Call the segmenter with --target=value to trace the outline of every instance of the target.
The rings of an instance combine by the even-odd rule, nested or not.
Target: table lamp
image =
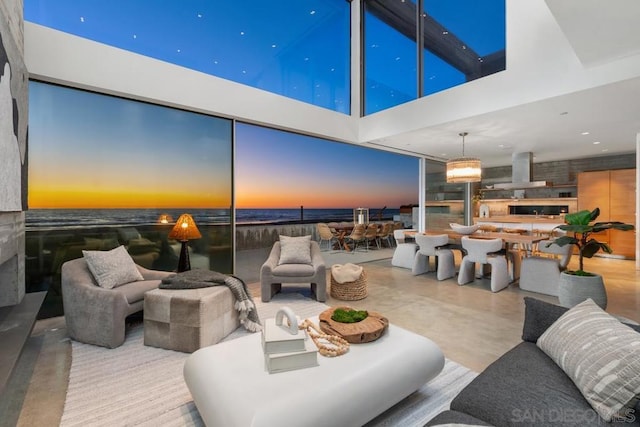
[[[190,270],[190,263],[187,243],[190,240],[197,239],[202,237],[191,215],[184,213],[178,219],[175,225],[169,234],[168,238],[177,240],[181,242],[181,248],[177,271],[180,272]]]

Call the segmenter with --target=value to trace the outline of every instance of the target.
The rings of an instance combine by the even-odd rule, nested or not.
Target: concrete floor
[[[469,285],[459,287],[454,279],[437,282],[433,273],[413,277],[409,270],[390,266],[391,249],[362,254],[324,253],[326,264],[353,262],[361,263],[367,270],[369,295],[366,299],[348,303],[351,307],[376,311],[385,315],[393,323],[430,338],[441,347],[446,357],[475,371],[479,372],[520,341],[524,309],[523,296],[532,296],[555,303],[558,298],[522,291],[515,284],[498,293],[490,293],[488,280],[480,279]],[[62,414],[71,360],[71,346],[65,331],[63,317],[38,321],[23,357],[22,367],[11,383],[13,392],[1,409],[6,412],[0,416],[0,426],[57,426]],[[609,299],[608,312],[640,322],[640,271],[636,271],[633,261],[602,258],[586,260],[589,271],[596,271],[604,276]],[[260,267],[268,252],[258,250],[239,255],[237,264],[239,276],[249,283],[253,296],[259,298],[259,286],[257,279]],[[346,305],[343,301],[330,299],[328,305]]]

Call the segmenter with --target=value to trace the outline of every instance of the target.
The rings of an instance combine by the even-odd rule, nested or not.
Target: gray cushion
[[[312,276],[315,274],[315,270],[314,266],[306,264],[287,264],[275,266],[272,271],[275,276],[286,277],[301,277]]]
[[[311,236],[306,236],[294,237],[279,235],[280,247],[280,258],[278,263],[279,265],[286,264],[311,264],[311,247],[310,249]]]
[[[111,289],[131,282],[145,280],[123,245],[109,251],[92,251],[82,250],[83,255],[91,272],[99,286],[107,289]]]
[[[538,340],[537,344],[573,381],[600,416],[607,421],[625,412],[625,406],[632,407],[635,403],[640,390],[640,335],[605,312],[589,298],[569,310],[556,321]]]
[[[466,413],[496,426],[510,425],[527,426],[553,425],[554,422],[564,426],[583,426],[602,425],[603,421],[591,407],[567,375],[545,354],[534,343],[523,342],[509,351],[488,367],[454,398],[450,409]]]
[[[132,282],[124,286],[117,287],[113,291],[124,295],[126,299],[128,304],[133,304],[144,300],[144,294],[148,291],[158,288],[162,280],[156,279],[158,280],[147,280]]]
[[[454,424],[461,425],[486,426],[490,426],[490,424],[484,422],[467,414],[460,412],[449,410],[450,411],[445,411],[439,414],[428,422],[425,426],[441,426]]]

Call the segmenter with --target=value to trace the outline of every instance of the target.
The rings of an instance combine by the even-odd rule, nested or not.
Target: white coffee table
[[[200,349],[187,358],[184,368],[184,376],[200,414],[207,426],[283,426],[287,425],[306,426],[361,426],[403,399],[440,373],[444,365],[444,357],[438,346],[429,339],[390,324],[388,331],[377,341],[364,344],[353,344],[347,354],[336,358],[328,358],[318,355],[319,366],[315,367],[272,374],[266,372],[259,333]]]

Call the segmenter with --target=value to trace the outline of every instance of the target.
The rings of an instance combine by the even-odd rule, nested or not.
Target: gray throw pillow
[[[281,254],[280,254],[279,265],[286,264],[311,264],[311,250],[310,248],[311,236],[292,237],[280,235],[279,237]]]
[[[126,250],[124,246],[120,246],[109,251],[89,251],[83,250],[83,255],[91,272],[99,286],[107,289],[111,289],[131,282],[145,280],[135,264],[133,260]]]
[[[589,298],[567,311],[540,336],[536,345],[551,358],[572,380],[595,411],[607,422],[623,419],[636,401],[640,392],[640,334],[605,312]]]

